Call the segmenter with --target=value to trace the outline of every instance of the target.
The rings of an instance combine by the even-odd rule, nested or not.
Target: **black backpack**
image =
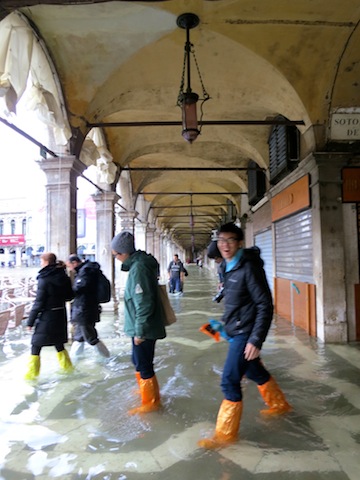
[[[97,291],[98,303],[106,303],[110,301],[111,299],[111,284],[110,282],[101,270],[99,270],[98,276]]]

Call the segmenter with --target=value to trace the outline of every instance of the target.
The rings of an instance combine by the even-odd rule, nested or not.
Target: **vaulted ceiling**
[[[251,159],[267,172],[269,164],[268,140],[272,125],[258,122],[272,120],[279,114],[292,121],[303,121],[298,126],[301,136],[301,157],[326,148],[330,112],[339,108],[349,108],[359,105],[360,52],[360,0],[304,0],[300,1],[208,0],[118,1],[111,2],[82,0],[70,1],[2,0],[0,7],[1,19],[16,9],[27,17],[45,43],[55,66],[62,88],[69,120],[74,136],[71,153],[79,154],[81,142],[74,140],[85,137],[92,125],[102,125],[108,147],[116,163],[129,180],[135,208],[137,198],[142,195],[150,207],[148,219],[170,231],[181,247],[190,248],[192,231],[197,249],[209,242],[211,229],[216,228],[230,208],[237,217],[248,208],[246,167]],[[181,125],[168,125],[181,121],[181,111],[176,105],[183,65],[185,30],[177,27],[176,18],[185,12],[195,13],[201,21],[190,33],[203,83],[211,99],[205,103],[201,135],[191,145],[181,137]],[[200,95],[203,89],[192,65],[192,89]],[[190,205],[194,216],[194,226],[189,225]],[[148,122],[161,122],[165,124],[148,126]],[[126,121],[132,126],[118,126]]]

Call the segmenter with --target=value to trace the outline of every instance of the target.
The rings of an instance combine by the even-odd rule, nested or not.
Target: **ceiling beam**
[[[46,152],[47,153],[53,157],[58,158],[58,155],[49,149],[41,143],[31,136],[15,125],[9,122],[5,119],[1,117],[0,118],[0,122],[2,123],[16,132],[34,144],[40,148],[40,155],[44,157]]]
[[[131,171],[249,171],[247,170],[265,171],[265,169],[258,167],[259,168],[237,167],[125,167],[120,170]]]
[[[249,193],[247,192],[147,192],[139,191],[141,192],[136,192],[137,195],[141,194],[146,195],[246,195]]]
[[[295,125],[305,125],[304,120],[282,120],[270,119],[268,120],[205,120],[197,122],[200,126],[207,125],[223,125],[227,126],[232,125],[280,125],[284,125],[288,126]],[[87,127],[90,128],[98,127],[102,128],[107,127],[107,128],[122,127],[138,127],[161,126],[181,126],[183,121],[128,121],[126,122],[101,122],[95,123],[87,122]]]
[[[193,208],[204,207],[215,207],[230,206],[226,203],[222,203],[224,204],[193,204],[192,206]],[[178,206],[151,206],[150,209],[157,209],[184,208],[190,208],[190,205],[180,205]],[[233,204],[230,205],[231,207]]]
[[[178,231],[174,232],[177,236],[180,235],[194,235],[211,236],[211,232],[207,231],[195,231],[191,232],[191,230],[188,230],[184,231]]]
[[[222,214],[221,212],[217,214],[213,212],[212,213],[202,214],[190,213],[187,215],[176,215],[178,214],[170,215],[157,215],[156,219],[157,218],[188,218],[192,216],[195,217],[211,217],[218,216]]]
[[[218,219],[209,215],[206,215],[207,218],[200,218],[195,221],[194,220],[194,225],[205,224],[211,223]],[[172,223],[188,225],[191,227],[191,225],[190,221],[185,221],[182,219],[181,219],[175,215],[174,217],[170,217],[174,219],[174,222]],[[191,216],[188,216],[184,218],[191,218]],[[197,217],[199,216],[193,215],[193,217]],[[178,218],[179,218],[179,220],[175,220]],[[163,222],[166,223],[168,222]]]

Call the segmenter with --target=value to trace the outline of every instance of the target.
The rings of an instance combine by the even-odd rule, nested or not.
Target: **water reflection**
[[[190,267],[183,296],[170,298],[179,317],[177,323],[168,328],[168,338],[157,343],[156,366],[162,400],[162,410],[145,415],[129,416],[127,412],[139,403],[139,395],[130,358],[130,341],[122,334],[122,311],[117,318],[104,314],[99,326],[99,333],[109,346],[112,356],[108,361],[95,355],[90,346],[77,361],[75,374],[68,376],[59,375],[54,348],[44,348],[40,378],[36,384],[28,384],[22,380],[29,349],[30,337],[24,334],[7,337],[1,346],[0,357],[1,378],[0,479],[20,480],[60,478],[64,480],[136,480],[153,478],[157,480],[219,479],[302,480],[358,480],[358,449],[360,434],[360,410],[359,379],[360,352],[358,346],[322,346],[280,319],[274,323],[263,351],[263,360],[276,377],[294,408],[292,413],[284,417],[265,419],[258,415],[263,403],[253,382],[244,381],[244,412],[238,443],[221,451],[207,452],[197,448],[197,440],[212,433],[221,397],[219,386],[222,368],[227,348],[226,342],[217,343],[199,332],[199,327],[210,318],[221,318],[222,305],[211,302],[217,280],[205,271]]]

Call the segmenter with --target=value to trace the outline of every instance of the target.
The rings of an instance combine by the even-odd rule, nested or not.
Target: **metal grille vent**
[[[248,169],[247,173],[248,179],[248,203],[252,206],[259,202],[263,197],[266,192],[266,177],[264,172],[258,168],[257,163],[251,160],[248,165]]]
[[[276,125],[272,128],[268,143],[269,145],[269,160],[270,182],[272,184],[276,184],[298,165],[299,157],[299,130],[294,126]],[[286,120],[284,117],[280,116],[276,118]]]

